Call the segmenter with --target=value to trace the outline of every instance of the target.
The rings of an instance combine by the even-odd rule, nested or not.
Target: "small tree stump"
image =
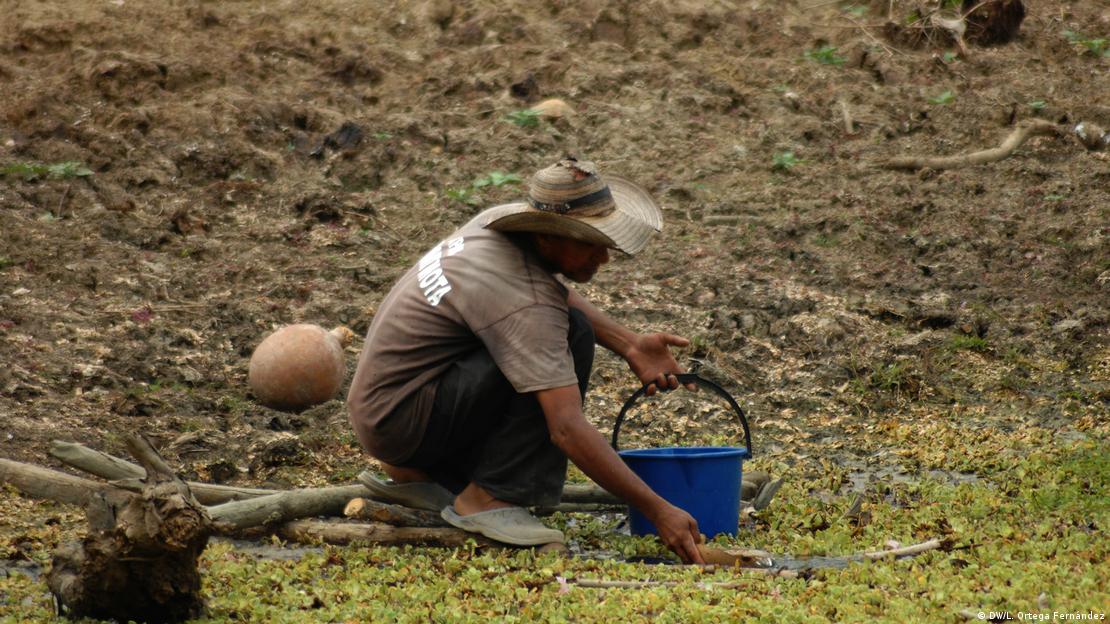
[[[139,495],[122,492],[91,495],[86,507],[90,525],[89,533],[81,542],[69,544],[56,551],[46,581],[58,601],[61,613],[67,616],[158,623],[180,622],[200,616],[204,609],[197,561],[207,542],[211,529],[207,511],[194,498],[185,484],[177,478],[144,438],[133,436],[127,440],[129,448],[146,470],[143,490]]]

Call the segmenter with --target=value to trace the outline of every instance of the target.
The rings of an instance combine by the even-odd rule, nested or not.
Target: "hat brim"
[[[484,228],[501,231],[520,231],[556,235],[601,245],[632,255],[643,249],[653,235],[662,230],[662,214],[659,206],[645,189],[622,177],[605,175],[601,178],[608,184],[616,209],[607,215],[578,217],[542,211],[533,208],[526,202],[516,202],[495,207],[484,212]]]

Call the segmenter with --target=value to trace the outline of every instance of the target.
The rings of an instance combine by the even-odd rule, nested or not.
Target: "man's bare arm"
[[[670,346],[683,347],[689,344],[688,340],[679,336],[665,333],[639,334],[621,325],[572,289],[568,288],[568,305],[583,312],[593,328],[597,343],[625,359],[634,373],[647,388],[647,394],[652,396],[657,388],[667,390],[679,387],[676,374],[684,372],[670,353]],[[688,386],[692,391],[695,386]]]
[[[661,540],[686,562],[704,563],[696,546],[700,539],[696,522],[689,514],[669,503],[657,494],[629,469],[596,428],[585,419],[581,409],[581,397],[577,384],[535,393],[543,410],[553,442],[589,477],[604,488],[642,512],[658,529]]]

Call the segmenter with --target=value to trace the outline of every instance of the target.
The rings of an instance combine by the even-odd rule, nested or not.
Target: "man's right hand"
[[[581,408],[582,403],[577,384],[535,392],[536,397],[544,413],[551,439],[591,479],[644,513],[657,529],[662,541],[686,563],[705,563],[696,546],[702,539],[695,519],[686,512],[669,503],[653,491],[625,464],[596,428],[584,418]]]
[[[703,540],[698,528],[697,521],[689,514],[683,510],[668,503],[664,503],[656,514],[649,518],[655,526],[662,542],[680,557],[684,563],[694,563],[701,564],[705,563],[697,547]]]

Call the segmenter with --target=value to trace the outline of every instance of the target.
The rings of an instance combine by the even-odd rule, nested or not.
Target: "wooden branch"
[[[1045,120],[1034,119],[1019,123],[999,147],[984,150],[962,155],[939,157],[903,157],[893,158],[879,165],[883,168],[901,170],[933,169],[938,170],[960,168],[998,161],[1009,156],[1031,136],[1046,135],[1059,136],[1063,133],[1057,125]]]
[[[82,444],[55,440],[50,443],[49,454],[63,463],[70,466],[109,480],[135,479],[142,478],[146,474],[140,467],[127,461],[102,452],[91,449]]]
[[[48,452],[54,457],[65,464],[103,478],[122,482],[116,484],[123,488],[136,491],[141,488],[141,484],[133,480],[145,477],[145,471],[138,465],[102,452],[94,450],[77,443],[53,441]],[[198,501],[206,505],[214,505],[236,500],[243,500],[274,494],[280,492],[275,490],[235,487],[197,482],[188,482],[189,487]]]
[[[115,488],[108,485],[37,466],[0,458],[0,482],[9,483],[25,494],[33,498],[52,500],[68,504],[84,506],[96,497],[106,497],[115,492]]]
[[[350,500],[343,509],[343,515],[348,518],[378,522],[400,527],[438,527],[449,526],[438,513],[394,505],[359,497]]]
[[[168,466],[146,437],[134,432],[126,437],[126,444],[129,451],[140,463],[144,470],[145,480],[149,483],[165,480],[177,480],[176,472]]]
[[[915,555],[924,552],[937,549],[942,546],[942,541],[938,539],[933,539],[928,541],[900,548],[860,553],[858,557],[871,560],[877,560],[889,557],[895,557]]]
[[[286,491],[240,501],[233,501],[209,507],[208,512],[214,523],[225,526],[220,529],[224,531],[248,528],[254,526],[278,524],[301,518],[316,516],[339,516],[347,502],[366,493],[366,488],[361,485],[351,485]]]

